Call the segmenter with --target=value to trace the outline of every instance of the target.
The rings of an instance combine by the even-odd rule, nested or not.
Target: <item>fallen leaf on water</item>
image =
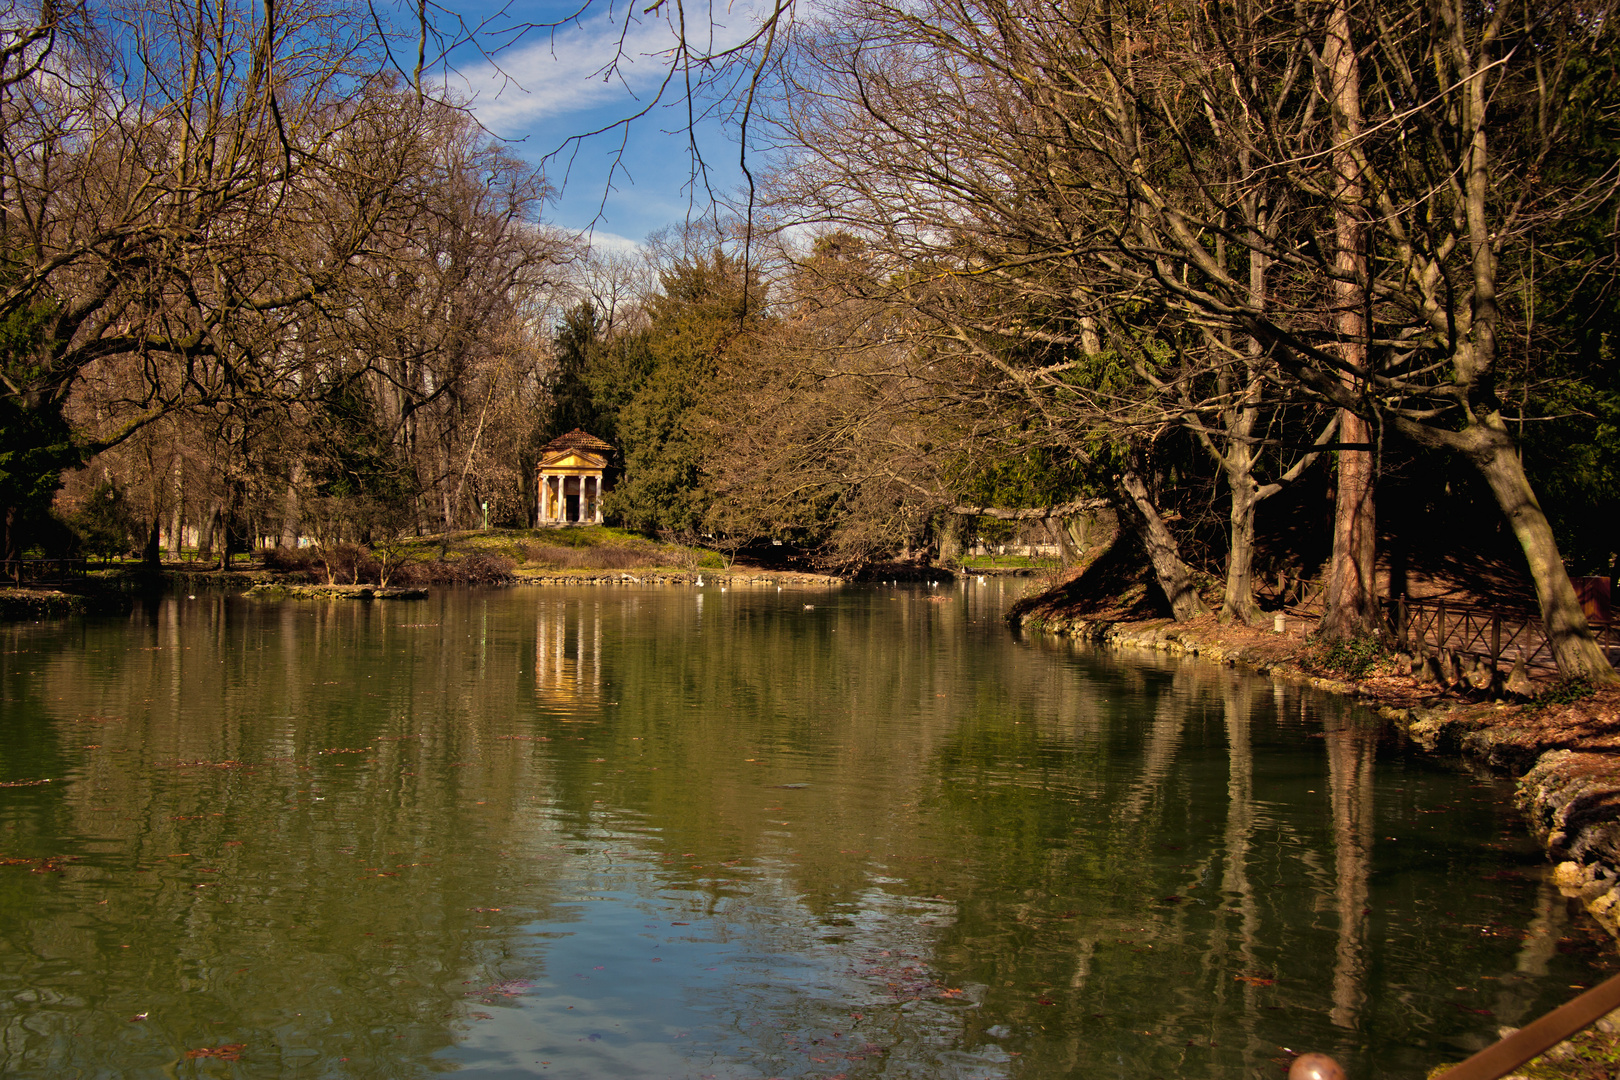
[[[241,1053],[245,1048],[245,1044],[238,1043],[234,1044],[227,1044],[217,1047],[204,1047],[186,1051],[186,1055],[188,1059],[207,1058],[216,1058],[232,1062],[240,1060]]]
[[[10,857],[0,856],[0,866],[28,866],[32,872],[37,873],[57,872],[60,868],[60,862],[69,857],[58,856],[36,857]]]
[[[137,1022],[146,1020],[149,1016],[149,1012],[142,1012],[129,1018],[129,1022]]]

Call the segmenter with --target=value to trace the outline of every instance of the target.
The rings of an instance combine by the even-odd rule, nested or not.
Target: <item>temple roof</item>
[[[569,450],[576,450],[599,454],[607,454],[612,452],[614,447],[593,435],[577,428],[547,443],[541,450],[542,455]]]

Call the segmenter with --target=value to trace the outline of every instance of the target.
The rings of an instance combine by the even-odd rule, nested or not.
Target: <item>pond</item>
[[[1023,584],[969,581],[939,588],[535,588],[437,593],[421,602],[265,602],[211,594],[154,601],[128,617],[0,626],[0,1072],[9,1077],[778,1077],[1282,1077],[1291,1049],[1333,1052],[1358,1079],[1418,1076],[1560,1003],[1616,968],[1612,946],[1550,886],[1507,786],[1400,747],[1365,710],[1306,689],[1205,664],[1012,636],[999,616]]]

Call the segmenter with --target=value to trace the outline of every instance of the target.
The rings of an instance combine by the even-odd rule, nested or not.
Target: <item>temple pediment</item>
[[[561,469],[599,471],[607,468],[607,462],[604,457],[578,450],[566,450],[543,456],[539,463],[540,469]]]

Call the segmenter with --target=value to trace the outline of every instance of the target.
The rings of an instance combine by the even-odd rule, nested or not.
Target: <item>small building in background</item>
[[[538,525],[590,524],[602,522],[601,500],[604,478],[613,446],[578,428],[553,440],[542,448],[537,468],[538,480]]]

